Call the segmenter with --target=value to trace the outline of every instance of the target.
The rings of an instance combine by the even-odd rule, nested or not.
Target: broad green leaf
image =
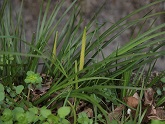
[[[50,124],[55,123],[55,124],[59,122],[60,118],[52,114],[50,115],[49,115],[47,120]]]
[[[64,118],[70,113],[71,109],[70,107],[66,106],[62,107],[60,107],[57,112],[60,118]]]
[[[24,88],[24,86],[22,85],[18,85],[20,86],[15,87],[16,93],[19,94],[21,93]]]
[[[6,108],[3,112],[1,118],[0,116],[1,120],[2,120],[6,122],[7,121],[8,121],[12,120],[13,116],[12,111],[10,109]]]
[[[38,114],[38,108],[36,107],[31,107],[33,108],[29,108],[28,110],[33,113],[36,114]]]
[[[20,107],[15,107],[14,110],[12,112],[13,112],[14,118],[17,118],[18,117],[18,114],[21,114],[22,113],[23,114],[24,113],[24,109]],[[16,117],[17,116],[17,117]]]
[[[45,118],[46,118],[51,114],[51,110],[47,109],[44,105],[40,110],[40,114]]]
[[[27,111],[26,113],[26,117],[28,121],[28,123],[36,122],[38,120],[38,116],[37,116],[32,112]]]

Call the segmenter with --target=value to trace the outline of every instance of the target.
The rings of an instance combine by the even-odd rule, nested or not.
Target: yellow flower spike
[[[56,58],[56,54],[57,42],[58,32],[57,30],[55,37],[53,48],[53,53],[52,51],[53,54],[53,58],[52,56],[53,62]]]
[[[81,71],[83,69],[84,65],[85,49],[86,41],[86,28],[85,26],[83,33],[82,42],[81,51],[80,60],[79,71]]]

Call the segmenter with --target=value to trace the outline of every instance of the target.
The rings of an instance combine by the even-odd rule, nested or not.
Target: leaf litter
[[[151,120],[165,120],[165,112],[164,107],[157,107],[155,102],[154,97],[155,92],[154,89],[150,88],[147,88],[144,92],[144,98],[140,98],[138,93],[136,91],[133,96],[124,97],[123,100],[126,104],[122,104],[118,106],[112,111],[109,114],[108,112],[108,116],[110,120],[110,122],[117,121],[119,122],[121,119],[123,115],[123,111],[127,110],[127,116],[132,115],[132,117],[135,117],[136,110],[140,102],[142,103],[142,110],[148,109],[144,117],[142,122],[144,123],[148,123]],[[34,89],[32,93],[34,97],[33,97],[32,101],[34,101],[44,95],[50,87],[53,79],[48,75],[44,74],[40,75],[42,76],[44,82],[41,89]],[[89,118],[93,118],[94,117],[94,113],[92,108],[84,101],[80,101],[80,104],[77,106],[76,111],[77,114],[83,112],[85,112]]]
[[[145,98],[141,99],[140,98],[137,92],[132,96],[126,97],[124,99],[125,102],[128,107],[129,107],[127,111],[127,114],[132,114],[133,118],[135,115],[135,110],[131,109],[132,108],[137,109],[137,107],[140,102],[139,100],[141,100],[141,101],[143,105],[142,106],[142,110],[148,109],[147,110],[147,111],[144,117],[142,122],[147,123],[150,121],[148,120],[163,120],[164,122],[165,118],[165,112],[164,107],[157,107],[155,101],[154,102],[154,97],[155,91],[151,88],[147,88],[144,93],[144,97]],[[125,105],[121,105],[117,107],[116,107],[114,111],[108,114],[110,121],[115,120],[120,120],[122,116],[124,109],[125,111],[126,106]]]

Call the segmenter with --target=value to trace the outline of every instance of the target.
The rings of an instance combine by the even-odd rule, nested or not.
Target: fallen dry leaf
[[[125,106],[123,105],[118,106],[113,112],[112,112],[108,114],[108,116],[110,120],[110,121],[115,120],[120,120],[120,119],[122,115],[122,111],[124,110]]]
[[[125,97],[124,100],[128,106],[132,107],[133,108],[137,108],[139,101],[138,103],[138,99],[132,96],[128,97]]]
[[[86,102],[82,101],[80,101],[76,109],[77,113],[78,112],[82,109],[84,109],[87,104]]]
[[[140,98],[137,92],[135,92],[133,96],[135,98],[139,100]]]
[[[148,88],[145,92],[144,94],[145,102],[144,100],[144,105],[150,105],[150,107],[153,103],[153,101],[154,93],[155,93],[153,89],[152,88]]]
[[[93,117],[93,110],[90,108],[85,109],[83,112],[85,112],[88,116],[89,117]]]
[[[163,107],[160,107],[156,108],[152,107],[151,112],[148,117],[149,119],[160,120],[165,120],[165,109],[164,111]]]

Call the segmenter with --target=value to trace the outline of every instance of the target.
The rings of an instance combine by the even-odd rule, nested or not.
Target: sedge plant
[[[4,87],[12,88],[22,85],[25,91],[28,95],[27,100],[21,86],[21,90],[16,96],[22,99],[23,103],[27,108],[31,108],[33,106],[46,106],[47,115],[43,115],[40,119],[43,123],[45,118],[50,123],[57,118],[57,123],[63,120],[67,123],[69,123],[68,119],[70,115],[74,116],[74,124],[79,123],[84,119],[89,123],[97,123],[101,121],[105,123],[110,123],[110,119],[108,117],[109,108],[105,105],[106,102],[117,106],[120,104],[125,104],[122,99],[124,97],[132,94],[139,90],[142,94],[146,87],[150,87],[163,78],[163,72],[162,77],[156,78],[149,85],[145,83],[147,80],[142,83],[138,80],[142,77],[146,64],[150,64],[150,68],[148,70],[148,77],[153,68],[155,60],[165,55],[165,51],[161,48],[165,45],[163,36],[165,35],[164,29],[165,24],[156,25],[152,25],[158,17],[165,14],[164,12],[151,13],[150,11],[145,15],[139,19],[127,21],[128,20],[144,10],[149,10],[152,6],[160,4],[165,1],[165,0],[158,0],[144,6],[134,11],[113,24],[113,25],[100,34],[99,31],[105,24],[99,25],[96,28],[92,29],[92,25],[97,24],[96,18],[100,10],[100,8],[85,27],[81,27],[83,22],[83,17],[80,16],[80,9],[77,5],[77,0],[74,0],[71,4],[60,17],[57,21],[56,18],[62,6],[65,1],[58,1],[57,4],[51,12],[50,11],[51,0],[47,1],[46,7],[44,10],[44,0],[41,2],[36,31],[33,35],[30,42],[26,40],[26,33],[22,26],[24,24],[21,14],[23,5],[23,1],[19,12],[15,21],[11,15],[11,4],[10,0],[4,0],[0,13],[0,58],[0,80]],[[105,57],[104,52],[104,48],[111,44],[124,32],[133,27],[139,26],[144,27],[147,20],[153,21],[150,27],[144,31],[140,29],[138,34],[134,37],[131,37],[129,42],[122,46],[118,46],[118,48]],[[39,98],[32,102],[30,98],[30,88],[27,87],[26,83],[38,85],[42,88],[42,79],[37,73],[43,73],[51,76],[53,79],[50,87],[46,93]],[[83,112],[77,116],[76,109],[80,101],[90,104],[94,110],[94,119],[89,119]],[[140,117],[136,116],[133,122],[141,123],[145,113],[141,111],[141,106],[139,105],[138,111],[140,111],[141,115]],[[8,97],[9,102],[14,103],[14,100],[9,97],[7,93],[5,96],[3,88],[0,84],[0,94],[5,97],[0,98],[1,102],[6,97]],[[21,118],[26,118],[25,113],[30,110],[19,109]],[[134,70],[138,72],[133,82],[130,81],[132,73]],[[10,114],[14,110],[5,109],[4,113],[0,116],[6,116],[6,112]],[[60,24],[68,13],[69,17],[65,24]],[[162,96],[157,105],[161,105],[165,100]],[[54,42],[52,47],[48,45],[48,42],[54,38]],[[97,56],[101,54],[102,56],[103,60],[97,60]],[[57,109],[56,116],[49,111]],[[64,104],[62,110],[57,107],[62,103]],[[74,98],[74,102],[72,106],[72,103],[69,98]],[[22,107],[15,103],[13,107]],[[126,122],[125,120],[121,120],[122,123]],[[17,115],[14,119],[18,120]],[[67,113],[63,113],[63,111],[67,111]],[[125,119],[124,114],[122,119]],[[30,121],[25,119],[25,122]],[[36,122],[34,120],[30,122]]]

